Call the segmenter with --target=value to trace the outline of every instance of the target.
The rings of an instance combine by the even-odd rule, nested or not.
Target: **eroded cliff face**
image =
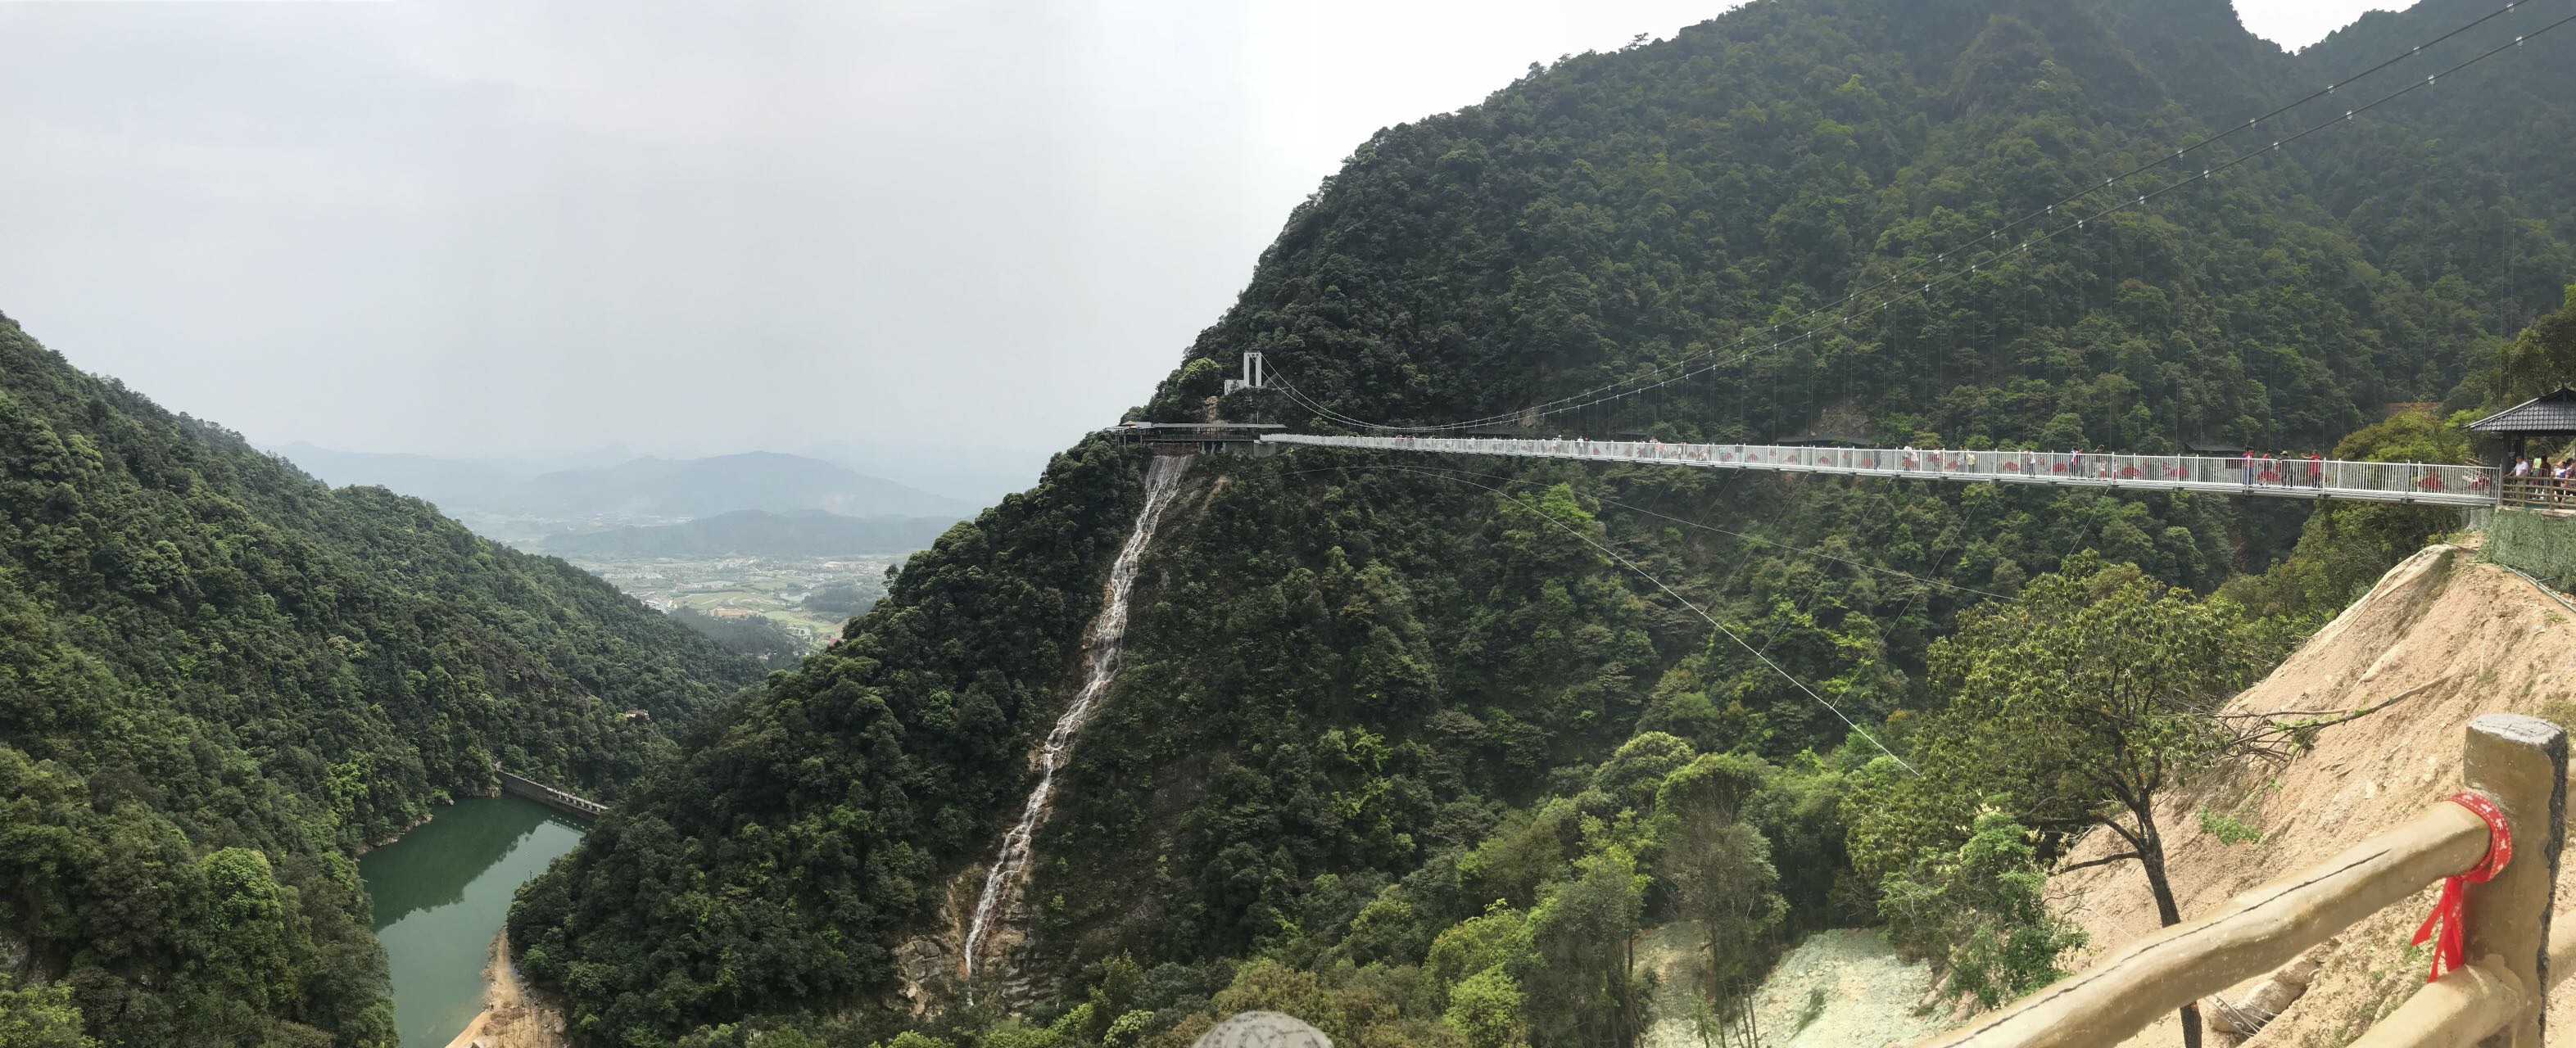
[[[2576,724],[2576,609],[2534,584],[2459,547],[2436,545],[2400,564],[2261,683],[2235,698],[2230,710],[2345,710],[2377,703],[2419,686],[2424,690],[2374,715],[2321,732],[2313,747],[2279,768],[2257,765],[2227,770],[2159,801],[2174,887],[2186,919],[2210,911],[2238,893],[2306,866],[2416,815],[2459,788],[2463,730],[2472,717],[2491,712],[2515,712]],[[2425,959],[2407,952],[2408,940],[2439,890],[2432,888],[2353,927],[2324,952],[2309,991],[2247,1046],[2343,1045],[2423,983]],[[2157,929],[2155,908],[2135,864],[2125,863],[2053,877],[2053,903],[2088,930],[2096,953]],[[2202,812],[2232,818],[2262,833],[2258,841],[2228,845],[2205,827]],[[2126,1043],[2160,1048],[2180,1041],[2170,1016]],[[2071,862],[2108,853],[2108,836],[2098,833],[2077,847]],[[2576,863],[2562,866],[2558,895],[2563,909],[2576,894]],[[2563,983],[2550,997],[2556,1015],[2576,998]],[[2239,1002],[2255,989],[2251,981],[2221,995]]]

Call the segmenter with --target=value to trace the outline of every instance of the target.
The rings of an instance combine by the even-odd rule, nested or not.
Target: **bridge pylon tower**
[[[1263,354],[1259,351],[1245,351],[1242,360],[1243,373],[1241,378],[1231,378],[1224,380],[1223,393],[1227,394],[1246,389],[1258,390],[1267,388]]]

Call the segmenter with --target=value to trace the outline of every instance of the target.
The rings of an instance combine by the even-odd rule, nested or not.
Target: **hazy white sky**
[[[449,454],[545,453],[621,441],[642,449],[707,452],[971,432],[976,443],[1055,448],[1141,401],[1192,338],[1227,306],[1289,210],[1374,129],[1475,102],[1540,60],[1672,32],[1720,13],[1734,0],[833,0],[747,4],[574,0],[380,3],[0,3],[0,308],[76,364],[265,442]],[[2359,0],[2239,0],[2249,28],[2286,46],[2304,46],[2377,4]]]

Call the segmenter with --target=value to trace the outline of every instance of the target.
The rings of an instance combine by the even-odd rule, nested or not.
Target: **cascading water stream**
[[[1081,689],[1054,726],[1037,755],[1038,780],[1015,826],[1006,834],[976,904],[963,949],[964,974],[970,979],[975,974],[979,951],[1007,892],[1027,868],[1034,831],[1046,813],[1052,792],[1054,774],[1062,764],[1073,739],[1116,675],[1129,609],[1128,602],[1141,557],[1151,539],[1160,516],[1179,488],[1179,482],[1192,460],[1188,455],[1156,456],[1148,467],[1145,497],[1131,533],[1112,564],[1106,601],[1086,635],[1087,675]]]

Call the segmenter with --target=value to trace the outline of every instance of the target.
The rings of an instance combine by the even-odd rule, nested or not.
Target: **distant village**
[[[806,599],[829,585],[853,585],[868,598],[882,596],[885,570],[902,560],[899,554],[818,560],[737,556],[707,559],[571,560],[577,566],[609,582],[652,609],[668,614],[687,607],[724,620],[766,618],[791,634],[817,645],[836,635],[845,616],[804,606]]]

